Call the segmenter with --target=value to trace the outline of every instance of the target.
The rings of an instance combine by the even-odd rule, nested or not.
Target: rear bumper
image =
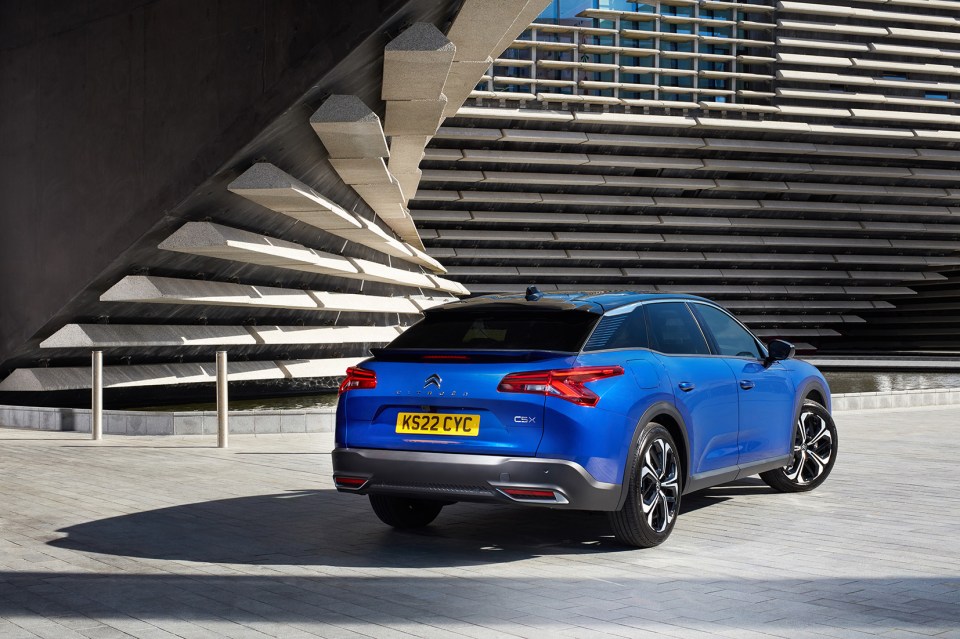
[[[353,448],[336,448],[332,454],[334,476],[367,479],[366,483],[355,488],[337,487],[340,492],[388,494],[445,501],[463,501],[509,503],[571,509],[609,511],[618,509],[622,485],[598,482],[580,465],[564,460]],[[553,491],[555,499],[523,499],[508,496],[503,490],[520,488]]]

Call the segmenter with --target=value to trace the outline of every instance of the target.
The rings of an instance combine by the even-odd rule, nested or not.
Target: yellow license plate
[[[396,428],[396,433],[415,434],[473,436],[477,436],[479,432],[480,420],[480,415],[472,414],[411,413],[407,412],[402,412],[397,415]]]

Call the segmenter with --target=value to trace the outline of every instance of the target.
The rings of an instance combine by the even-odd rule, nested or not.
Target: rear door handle
[[[755,383],[749,380],[741,380],[740,383],[740,387],[744,390],[749,390],[754,388],[755,387]]]
[[[678,385],[681,391],[685,392],[689,392],[695,389],[695,384],[688,382],[680,382]]]

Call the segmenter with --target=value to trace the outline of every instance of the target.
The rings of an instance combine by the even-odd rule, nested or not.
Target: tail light
[[[375,371],[364,369],[357,367],[349,367],[346,372],[347,376],[339,386],[338,395],[350,390],[361,389],[371,389],[376,388],[377,381]]]
[[[600,397],[584,385],[589,382],[621,375],[625,370],[620,366],[601,366],[599,367],[585,367],[570,369],[513,373],[504,377],[498,386],[499,392],[539,394],[558,397],[582,406],[596,406]]]

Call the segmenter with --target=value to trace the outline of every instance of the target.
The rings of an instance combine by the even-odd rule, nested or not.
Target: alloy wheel
[[[804,411],[799,416],[794,439],[793,452],[794,456],[791,465],[785,468],[784,472],[787,479],[799,485],[805,485],[814,481],[822,475],[828,467],[832,456],[833,446],[833,437],[826,421],[821,416],[811,412]]]
[[[641,471],[639,491],[640,495],[641,509],[648,525],[656,533],[663,533],[671,524],[677,513],[680,493],[679,478],[679,466],[676,454],[672,446],[663,439],[655,439],[649,446],[644,456]]]

